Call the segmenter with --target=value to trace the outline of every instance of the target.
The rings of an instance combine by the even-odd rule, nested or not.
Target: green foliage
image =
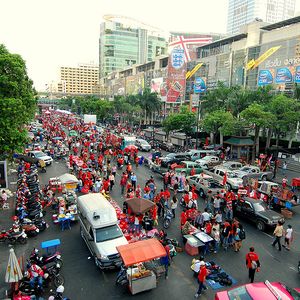
[[[168,135],[170,131],[176,130],[184,132],[186,135],[190,135],[193,131],[193,129],[196,125],[196,117],[195,113],[190,112],[186,106],[185,107],[184,105],[179,113],[169,115],[164,121],[163,124],[164,129]]]
[[[4,45],[0,45],[0,110],[1,114],[0,121],[0,157],[8,156],[17,151],[21,150],[27,141],[27,133],[24,124],[28,123],[34,116],[36,105],[35,92],[32,86],[32,82],[27,75],[26,64],[20,55],[9,53]]]

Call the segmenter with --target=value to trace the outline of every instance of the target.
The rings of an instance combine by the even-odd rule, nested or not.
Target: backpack
[[[243,229],[242,228],[239,232],[239,237],[242,241],[243,240],[246,238],[245,230]]]

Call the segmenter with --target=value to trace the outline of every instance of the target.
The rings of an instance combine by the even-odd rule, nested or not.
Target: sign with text
[[[206,81],[205,79],[200,77],[196,77],[194,83],[194,93],[201,93],[206,91]]]
[[[276,71],[276,73],[275,82],[276,84],[289,83],[293,82],[293,77],[292,70],[286,67],[282,68],[278,68]]]
[[[273,70],[260,70],[258,76],[258,86],[262,86],[272,84],[273,82],[274,75],[272,71]]]
[[[297,66],[295,70],[295,83],[300,83],[300,66]]]

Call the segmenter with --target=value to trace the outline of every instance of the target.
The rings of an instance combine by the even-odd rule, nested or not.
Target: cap
[[[204,261],[200,261],[200,266],[205,266],[205,262]]]

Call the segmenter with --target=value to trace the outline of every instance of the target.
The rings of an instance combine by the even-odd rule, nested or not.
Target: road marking
[[[291,266],[289,266],[289,270],[290,269],[298,273],[298,271],[295,267]]]
[[[269,234],[265,232],[261,232],[264,234],[269,237],[273,239],[273,238],[274,237]]]

